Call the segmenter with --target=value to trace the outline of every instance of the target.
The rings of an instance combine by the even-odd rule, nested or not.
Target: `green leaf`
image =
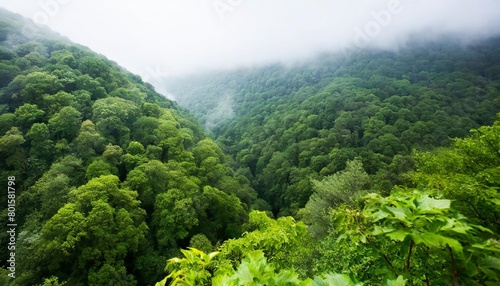
[[[357,283],[351,279],[348,275],[342,274],[333,273],[329,273],[327,274],[326,274],[322,277],[315,277],[314,282],[312,285],[317,286],[329,285],[330,286],[360,286],[364,285],[361,283]]]
[[[374,222],[378,221],[387,217],[391,214],[382,210],[380,210],[376,212],[371,214],[371,218],[372,217]]]
[[[417,234],[413,233],[411,236],[416,244],[423,244],[429,247],[441,247],[442,245],[442,241],[440,236],[430,232],[424,232],[426,233]]]
[[[401,275],[400,274],[397,278],[397,279],[386,280],[385,284],[383,285],[388,286],[402,286],[406,285],[407,279],[403,279],[405,278]]]
[[[393,227],[387,226],[382,227],[377,225],[376,225],[371,233],[371,235],[376,236],[385,233],[393,232],[395,229]]]
[[[164,286],[166,285],[167,277],[164,278],[164,279],[156,283],[155,286]]]
[[[439,213],[442,211],[440,210],[448,209],[450,208],[451,200],[442,199],[442,200],[430,198],[430,197],[426,195],[416,200],[418,204],[417,208],[417,212],[420,213]]]
[[[396,207],[387,207],[388,210],[393,214],[396,219],[406,222],[408,222],[407,217],[408,212],[407,209],[404,209]]]
[[[386,234],[386,236],[387,236],[393,240],[398,241],[404,241],[404,240],[409,233],[406,231],[400,229]]]
[[[445,237],[441,237],[442,241],[444,245],[448,245],[455,253],[462,254],[463,248],[461,244],[458,240],[451,238]]]

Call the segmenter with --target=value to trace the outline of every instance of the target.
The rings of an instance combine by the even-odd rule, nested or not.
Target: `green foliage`
[[[87,168],[86,173],[86,178],[89,180],[105,175],[115,175],[119,174],[117,168],[108,163],[103,160],[96,160],[90,164]]]
[[[346,169],[324,178],[320,181],[316,180],[312,181],[314,191],[304,209],[299,212],[303,219],[309,226],[309,230],[317,236],[324,236],[331,228],[330,219],[330,211],[343,204],[354,205],[356,200],[362,196],[363,191],[369,182],[369,175],[363,170],[362,162],[358,159],[347,162]]]
[[[362,211],[345,207],[337,209],[332,217],[339,240],[347,240],[354,244],[361,243],[366,244],[382,257],[386,263],[386,272],[389,278],[402,275],[416,283],[427,283],[432,280],[439,284],[452,280],[455,285],[459,280],[469,284],[480,276],[491,284],[498,277],[478,273],[477,268],[473,271],[458,271],[459,267],[470,268],[469,264],[477,263],[472,261],[476,259],[482,260],[484,254],[473,255],[472,245],[481,241],[480,231],[488,231],[484,227],[470,224],[464,216],[451,210],[451,200],[433,198],[419,191],[408,194],[401,190],[386,198],[376,194],[371,194],[366,197],[365,205]],[[442,259],[449,256],[449,260]]]
[[[273,286],[287,285],[294,286],[359,286],[365,285],[344,274],[328,273],[320,276],[316,276],[312,279],[308,278],[301,280],[298,275],[292,270],[288,269],[277,271],[272,263],[268,262],[263,252],[259,250],[248,252],[236,268],[226,268],[216,267],[215,262],[219,257],[219,252],[214,252],[207,254],[194,248],[187,250],[182,250],[185,258],[173,258],[169,260],[166,269],[171,272],[166,278],[156,284],[156,286],[175,285],[203,285],[226,286],[268,285]],[[407,280],[401,276],[393,280],[387,279],[383,285],[392,286],[404,286]]]
[[[500,187],[500,118],[491,126],[484,126],[471,131],[471,136],[463,139],[455,139],[451,148],[441,149],[426,153],[416,153],[417,171],[410,174],[412,181],[419,186],[431,188],[436,192],[454,200],[454,204],[458,210],[476,222],[498,233],[500,229],[499,221],[500,215],[500,195],[498,191]]]
[[[47,278],[45,279],[43,284],[38,284],[38,286],[59,286],[66,285],[66,283],[65,282],[59,283],[59,279],[57,277],[53,276],[49,278]]]
[[[18,237],[16,248],[17,285],[57,284],[80,285],[151,285],[162,276],[160,263],[167,255],[178,254],[178,247],[186,247],[193,236],[199,234],[206,238],[201,243],[207,246],[241,234],[241,225],[247,221],[247,211],[257,196],[248,181],[235,176],[219,147],[212,140],[205,140],[205,135],[195,119],[184,109],[154,91],[153,87],[110,61],[43,28],[31,24],[25,19],[0,9],[0,163],[1,183],[6,186],[8,177],[16,177],[16,218]],[[0,248],[1,265],[6,267],[9,254],[7,248]],[[1,196],[0,212],[7,219],[7,196]],[[9,238],[4,222],[0,236],[1,242]]]
[[[398,52],[367,50],[354,52],[348,55],[321,55],[302,64],[287,66],[277,64],[251,69],[221,72],[213,72],[181,78],[172,78],[166,82],[167,89],[176,95],[179,101],[194,113],[221,145],[223,150],[232,156],[238,167],[249,171],[247,176],[260,197],[270,204],[275,215],[295,215],[298,210],[304,207],[313,191],[313,186],[309,184],[309,177],[318,180],[344,169],[347,161],[359,156],[365,169],[381,192],[388,193],[392,186],[405,183],[401,175],[412,169],[410,156],[413,149],[427,151],[439,146],[447,146],[450,142],[449,137],[465,137],[469,130],[492,122],[496,113],[500,110],[498,68],[499,38],[478,42],[474,47],[464,48],[453,39],[422,43],[413,43]],[[227,115],[218,120],[215,115],[221,113]]]
[[[164,280],[156,284],[158,286],[166,285],[167,279],[172,279],[172,282],[168,285],[207,285],[212,273],[210,273],[211,263],[213,259],[219,252],[213,252],[209,254],[206,254],[199,250],[191,247],[189,250],[181,250],[185,257],[181,259],[175,258],[170,259],[166,269],[171,272]]]
[[[124,259],[131,253],[137,252],[145,237],[147,226],[144,221],[145,213],[142,209],[138,208],[137,193],[124,189],[119,189],[119,182],[117,177],[109,175],[93,179],[86,184],[70,192],[69,203],[65,204],[43,227],[40,234],[40,238],[33,246],[34,255],[32,263],[44,266],[45,271],[53,271],[64,268],[64,264],[73,264],[71,273],[61,273],[67,279],[78,281],[109,281],[119,281],[120,277],[114,277],[115,272],[125,274]],[[42,271],[39,275],[46,275]]]
[[[0,285],[151,285],[162,278],[161,267],[166,257],[180,254],[178,249],[192,246],[208,252],[217,249],[220,254],[206,254],[195,249],[181,251],[186,258],[170,260],[165,284],[198,285],[363,285],[396,285],[415,284],[494,285],[500,283],[499,208],[499,123],[474,130],[467,139],[448,140],[454,136],[465,136],[468,130],[491,122],[498,109],[498,38],[480,43],[472,49],[456,49],[456,44],[427,44],[393,53],[365,51],[342,57],[323,56],[316,61],[287,68],[278,65],[206,76],[178,81],[171,90],[184,100],[186,91],[196,96],[191,106],[216,138],[208,139],[194,118],[184,109],[155,92],[150,85],[111,62],[40,27],[33,26],[28,38],[24,33],[28,21],[0,9],[0,184],[7,186],[6,178],[15,176],[17,229],[16,262],[18,276],[15,281],[7,281],[3,267]],[[7,219],[7,196],[1,196],[0,213]],[[9,255],[7,248],[0,248],[0,259],[4,268]],[[306,224],[291,218],[301,209]],[[1,242],[9,238],[4,222],[0,236]],[[378,192],[361,199],[365,188]],[[451,147],[424,152],[453,141]],[[222,112],[230,120],[215,122]],[[415,166],[416,171],[403,175]]]
[[[307,227],[301,222],[297,222],[291,217],[282,217],[276,220],[269,218],[265,212],[256,211],[252,211],[249,216],[249,220],[246,231],[243,236],[237,239],[231,239],[224,242],[220,249],[221,256],[234,264],[241,260],[245,253],[257,250],[261,250],[279,270],[289,268],[299,269],[301,275],[307,275],[310,270],[313,253],[312,252],[314,244],[311,236],[307,231]]]

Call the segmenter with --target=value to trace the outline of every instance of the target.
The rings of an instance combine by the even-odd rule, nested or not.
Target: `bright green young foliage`
[[[67,283],[65,282],[59,283],[59,279],[55,276],[51,276],[53,277],[47,278],[45,279],[43,284],[39,284],[36,286],[60,286],[67,285]]]
[[[500,166],[500,113],[498,119],[492,126],[485,126],[472,131],[469,137],[462,139],[456,139],[450,148],[440,149],[430,152],[416,154],[417,170],[409,175],[417,186],[433,189],[437,193],[453,200],[453,203],[458,210],[477,223],[489,228],[498,234],[500,230]]]
[[[298,270],[300,275],[305,276],[310,273],[313,253],[314,242],[305,225],[301,222],[297,222],[291,217],[282,217],[275,220],[268,217],[265,212],[257,211],[252,211],[249,216],[249,221],[246,227],[247,230],[241,238],[226,240],[220,248],[221,256],[227,262],[231,262],[234,266],[242,259],[245,253],[257,250],[263,251],[264,255],[276,266],[278,270],[290,268]]]
[[[243,259],[237,263],[237,268],[229,267],[220,267],[215,263],[219,258],[219,252],[214,252],[207,254],[195,248],[191,248],[188,250],[181,250],[185,257],[183,258],[173,258],[169,260],[166,269],[171,272],[166,278],[156,284],[156,286],[172,286],[181,285],[188,286],[202,285],[225,286],[322,286],[362,286],[364,284],[344,274],[329,273],[302,280],[295,271],[288,269],[284,269],[277,271],[273,263],[269,263],[261,250],[251,251],[245,254]],[[400,276],[396,279],[392,280],[387,280],[382,285],[391,286],[404,286],[407,280]]]
[[[214,268],[211,264],[212,260],[219,252],[214,252],[207,254],[195,248],[191,248],[188,250],[181,250],[185,258],[180,259],[178,258],[173,258],[169,260],[166,269],[171,272],[165,279],[155,285],[160,286],[165,286],[168,279],[173,279],[169,285],[175,286],[176,285],[210,285],[209,283],[210,279],[213,274]]]
[[[496,283],[498,277],[490,273],[500,270],[499,266],[490,264],[484,272],[478,265],[478,261],[494,259],[493,253],[479,252],[474,250],[476,244],[480,245],[483,241],[478,232],[488,230],[480,226],[469,224],[464,216],[457,213],[450,207],[452,201],[443,199],[435,199],[419,191],[411,193],[403,190],[395,191],[390,197],[383,197],[377,194],[369,194],[365,200],[365,206],[362,211],[345,207],[337,209],[332,216],[336,232],[339,240],[346,240],[352,243],[362,243],[367,245],[383,258],[388,277],[394,277],[401,275],[415,283],[436,283],[440,284],[451,281],[454,286],[460,283],[471,285],[477,281]],[[377,277],[374,272],[372,277]]]

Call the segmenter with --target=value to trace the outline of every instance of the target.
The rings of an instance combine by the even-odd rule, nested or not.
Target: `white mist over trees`
[[[341,52],[348,48],[380,47],[393,50],[403,47],[407,41],[419,37],[436,39],[446,34],[459,35],[465,42],[497,34],[500,30],[500,2],[492,0],[471,1],[467,0],[418,1],[385,0],[363,1],[306,1],[224,0],[202,1],[134,1],[112,0],[103,1],[35,0],[20,1],[0,0],[0,6],[44,24],[74,41],[86,45],[143,77],[158,88],[159,79],[168,76],[195,72],[300,60],[313,56],[320,52]]]

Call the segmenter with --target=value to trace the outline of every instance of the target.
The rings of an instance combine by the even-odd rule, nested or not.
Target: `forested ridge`
[[[33,26],[23,19],[1,10],[0,59],[1,82],[0,87],[0,155],[1,185],[6,186],[15,176],[17,238],[16,245],[16,278],[12,279],[2,272],[1,285],[35,285],[52,276],[71,285],[151,285],[162,278],[164,264],[167,258],[178,253],[180,247],[187,247],[193,235],[208,244],[241,235],[241,226],[247,219],[248,209],[256,196],[245,177],[235,175],[228,165],[229,159],[212,140],[206,137],[196,120],[174,102],[166,99],[138,77],[127,72],[112,62],[84,47],[76,45],[52,33]],[[7,200],[6,190],[0,204],[2,226],[0,255],[4,268],[8,265]]]
[[[1,223],[0,234],[0,285],[391,285],[498,285],[500,281],[500,63],[499,38],[464,46],[452,37],[429,43],[414,43],[397,52],[359,50],[345,55],[322,55],[316,59],[292,66],[279,65],[205,74],[169,80],[166,84],[181,105],[164,98],[149,84],[104,57],[4,10],[0,10],[0,183],[6,188],[0,202]]]
[[[355,51],[346,55],[324,55],[306,63],[287,66],[278,64],[266,67],[204,74],[197,76],[173,79],[166,83],[168,90],[177,96],[179,102],[190,109],[211,132],[225,151],[232,156],[262,198],[271,204],[271,210],[278,215],[294,215],[307,201],[313,189],[309,178],[318,179],[344,169],[346,161],[361,156],[365,170],[372,176],[375,188],[387,190],[402,180],[399,174],[412,168],[411,150],[430,150],[435,147],[448,145],[451,137],[464,137],[470,129],[491,123],[500,109],[500,39],[496,38],[465,46],[451,36],[436,42],[423,42],[409,43],[408,47],[397,52],[381,51]]]

